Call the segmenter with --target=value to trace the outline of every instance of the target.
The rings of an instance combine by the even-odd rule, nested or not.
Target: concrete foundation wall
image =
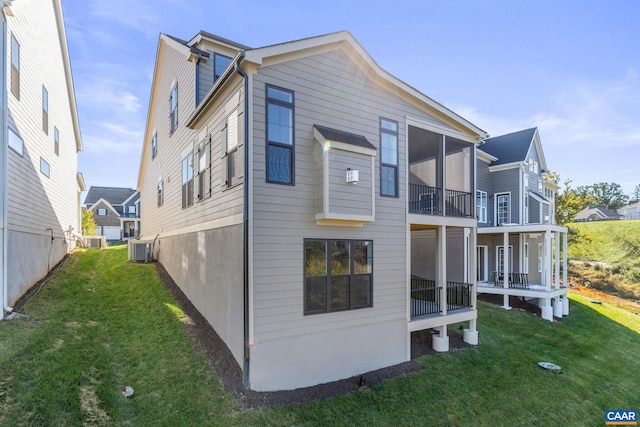
[[[259,391],[267,391],[293,389],[342,379],[407,361],[407,326],[404,318],[399,320],[349,327],[312,334],[305,334],[281,340],[268,341],[263,343],[257,342],[251,349],[251,364],[250,377],[251,389]]]
[[[49,269],[54,267],[67,254],[68,246],[64,239],[57,237],[52,241],[50,235],[41,235],[12,231],[8,231],[7,283],[8,303],[12,306],[26,291],[47,275]]]
[[[228,346],[239,365],[242,367],[244,343],[243,327],[244,323],[243,284],[243,233],[242,224],[227,227],[191,233],[159,239],[155,248],[155,255],[182,291],[211,325]]]

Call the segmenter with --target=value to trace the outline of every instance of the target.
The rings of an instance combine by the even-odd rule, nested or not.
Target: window
[[[510,222],[510,194],[496,194],[496,225],[506,224]]]
[[[20,46],[17,40],[13,34],[11,37],[11,91],[15,97],[19,100],[20,98]]]
[[[538,272],[542,272],[542,268],[543,262],[542,264],[543,254],[543,247],[542,243],[538,243]]]
[[[169,104],[170,112],[169,116],[170,122],[170,135],[177,129],[178,121],[178,100],[177,87],[177,83],[175,83],[171,91],[170,95]]]
[[[243,160],[238,151],[239,144],[238,131],[238,114],[236,109],[228,116],[223,133],[223,151],[225,155],[222,160],[223,164],[223,185],[229,187],[236,185],[239,181],[242,175],[241,170],[242,172]]]
[[[208,138],[200,144],[197,152],[198,178],[197,183],[198,181],[197,196],[198,200],[203,200],[211,196],[211,139]]]
[[[286,184],[294,185],[294,96],[293,92],[267,85],[266,92],[267,145],[266,156],[266,181],[271,183]]]
[[[163,205],[164,201],[163,181],[161,178],[158,182],[157,191],[157,206],[159,207]]]
[[[479,222],[482,223],[487,223],[487,193],[483,191],[478,190],[476,200],[476,210],[477,210],[476,214]]]
[[[496,271],[500,272],[504,272],[504,246],[498,246],[497,248],[496,267]],[[509,267],[508,265],[509,271],[507,272],[514,272],[513,257],[513,247],[509,246],[508,250],[509,256]]]
[[[105,208],[102,208],[98,209],[98,215],[101,216],[105,216],[106,214],[106,210]]]
[[[153,160],[156,156],[157,152],[157,134],[154,130],[151,141],[152,158]]]
[[[398,197],[398,124],[397,122],[381,118],[380,123],[381,153],[381,188],[380,192],[382,196],[387,196]]]
[[[59,155],[59,131],[57,127],[55,125],[54,128],[54,151],[56,155]]]
[[[487,254],[488,248],[487,246],[477,245],[477,262],[476,266],[477,270],[477,281],[482,282],[488,282],[488,258]]]
[[[44,132],[44,133],[48,135],[48,93],[47,89],[43,85],[42,90],[42,128]]]
[[[40,169],[41,173],[47,177],[50,177],[50,166],[48,162],[44,159],[41,156],[40,161]]]
[[[371,307],[373,294],[372,284],[373,266],[373,242],[369,240],[325,240],[305,239],[305,273],[304,296],[304,311],[305,315],[340,311]]]
[[[182,161],[182,208],[190,207],[193,203],[193,153],[189,153]]]
[[[17,153],[21,156],[24,156],[24,146],[22,138],[10,128],[9,127],[8,138],[8,146]]]
[[[529,198],[528,194],[525,194],[524,197],[524,224],[528,224],[529,222]]]
[[[524,258],[523,263],[524,263],[523,268],[523,273],[528,273],[529,257],[529,245],[528,243],[524,243],[524,247],[523,250],[524,254]]]
[[[232,60],[232,58],[216,53],[214,55],[214,82],[217,81],[227,67],[228,67]]]
[[[128,213],[131,214],[135,214],[136,212],[136,206],[128,206]]]

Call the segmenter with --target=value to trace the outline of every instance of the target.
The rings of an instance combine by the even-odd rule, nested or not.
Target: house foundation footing
[[[464,329],[463,334],[463,341],[471,345],[478,345],[478,331],[476,330]]]
[[[432,338],[433,349],[438,352],[445,352],[449,351],[449,337],[445,336],[433,335]]]

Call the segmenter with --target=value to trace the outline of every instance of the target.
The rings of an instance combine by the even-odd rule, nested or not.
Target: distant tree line
[[[602,207],[612,211],[616,211],[620,208],[640,201],[640,184],[636,185],[633,191],[630,195],[625,194],[620,184],[613,182],[602,182],[584,186],[579,186],[575,188],[571,187],[572,180],[566,179],[556,195],[556,223],[561,224],[565,224],[573,222],[575,215],[582,210],[591,207]],[[554,171],[547,174],[547,179],[557,185],[560,185],[560,175]]]

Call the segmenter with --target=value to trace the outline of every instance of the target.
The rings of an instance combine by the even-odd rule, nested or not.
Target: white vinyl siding
[[[47,265],[35,261],[49,258],[53,266],[68,252],[64,234],[71,226],[76,234],[80,229],[78,189],[77,134],[74,124],[72,106],[73,89],[66,78],[63,51],[56,15],[57,2],[22,1],[11,4],[13,16],[5,22],[7,29],[7,54],[11,56],[12,64],[7,64],[7,90],[13,93],[7,96],[10,155],[7,156],[7,186],[7,225],[12,247],[20,249],[8,253],[8,264],[13,267],[8,271],[9,301],[19,296],[47,273]],[[43,132],[43,86],[47,91],[47,117],[49,125],[55,125],[66,141],[59,146],[59,156],[54,155],[53,138]],[[9,80],[16,76],[19,72],[19,92],[15,93]],[[53,229],[54,245],[50,246],[48,228]],[[28,260],[19,258],[25,253],[31,254]],[[41,157],[45,163],[41,173]],[[49,178],[44,177],[48,166]]]

